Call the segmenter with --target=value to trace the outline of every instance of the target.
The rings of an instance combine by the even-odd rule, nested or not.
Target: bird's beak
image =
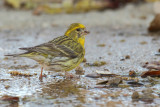
[[[90,33],[89,31],[85,30],[84,33],[84,35],[86,35]]]

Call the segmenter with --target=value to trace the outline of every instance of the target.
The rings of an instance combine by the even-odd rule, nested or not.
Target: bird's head
[[[87,31],[85,26],[82,24],[78,23],[74,23],[70,25],[68,29],[65,33],[66,36],[70,37],[74,40],[79,43],[84,47],[85,39],[85,35],[89,34],[89,31]]]

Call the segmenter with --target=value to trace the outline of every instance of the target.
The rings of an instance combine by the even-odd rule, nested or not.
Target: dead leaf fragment
[[[121,76],[122,80],[129,81],[133,81],[138,82],[140,80],[138,78],[134,77],[124,77],[126,76],[122,77]]]
[[[102,81],[97,83],[96,85],[106,85],[108,82],[108,80],[104,81]]]
[[[133,87],[136,87],[143,86],[143,84],[138,82],[132,81],[130,82],[126,82]]]
[[[22,76],[29,77],[34,76],[28,73],[23,73],[16,71],[10,71],[9,74],[11,74],[13,76]]]
[[[100,71],[101,70],[96,70],[96,73],[101,75],[102,77],[107,76],[112,77],[117,75],[112,73],[108,70]]]
[[[96,73],[91,73],[93,74],[87,74],[86,77],[94,78],[98,78],[102,76],[101,75]]]
[[[111,87],[116,87],[122,82],[122,78],[120,77],[115,77],[113,78],[107,81],[109,82],[107,84]]]
[[[143,78],[148,77],[146,76],[156,77],[160,77],[160,71],[146,71],[142,73],[141,76]]]
[[[96,73],[101,74],[112,74],[109,70],[99,71],[101,70],[96,70]]]
[[[160,70],[160,61],[154,61],[150,62],[146,62],[143,66],[143,67],[148,69],[151,70]]]
[[[6,95],[5,95],[0,98],[0,99],[4,101],[14,101],[18,102],[19,101],[19,97],[10,96]]]
[[[98,67],[108,64],[104,61],[96,61],[93,63],[85,63],[84,65],[85,67],[92,66],[97,66]]]

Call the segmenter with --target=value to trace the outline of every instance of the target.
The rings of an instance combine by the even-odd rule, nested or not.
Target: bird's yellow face
[[[84,47],[85,39],[85,35],[89,34],[89,31],[87,31],[85,26],[82,24],[78,23],[74,23],[70,25],[68,29],[65,33],[65,35],[70,37],[74,40],[79,43]]]

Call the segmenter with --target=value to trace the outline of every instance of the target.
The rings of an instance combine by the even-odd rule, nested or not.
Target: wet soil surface
[[[154,54],[159,50],[160,42],[159,34],[151,34],[147,32],[147,26],[153,17],[153,14],[150,10],[152,5],[146,4],[137,7],[132,5],[115,11],[107,11],[99,13],[97,12],[93,12],[82,14],[76,14],[68,15],[64,14],[52,16],[50,15],[33,16],[30,12],[18,11],[14,11],[2,10],[0,14],[2,18],[0,22],[0,98],[0,104],[3,106],[33,106],[35,107],[44,106],[48,107],[53,106],[75,106],[79,107],[84,106],[90,106],[94,107],[101,106],[140,106],[156,106],[160,105],[159,98],[160,93],[159,92],[160,84],[150,84],[147,79],[144,79],[139,76],[137,78],[142,81],[146,81],[139,86],[109,87],[104,87],[107,85],[95,85],[98,83],[109,79],[112,77],[102,77],[94,78],[86,77],[87,74],[91,74],[96,72],[96,70],[102,71],[107,70],[114,74],[121,75],[121,76],[128,75],[131,70],[135,71],[138,75],[147,70],[142,67],[144,63],[152,61],[159,61],[160,57]],[[19,53],[24,52],[17,48],[34,46],[49,41],[58,36],[63,35],[68,25],[73,22],[80,22],[86,25],[91,33],[86,38],[86,45],[85,43],[86,53],[85,57],[87,61],[80,64],[84,71],[79,73],[74,70],[68,72],[73,74],[74,78],[67,78],[62,75],[57,75],[57,73],[52,71],[45,71],[42,73],[46,76],[41,80],[39,79],[40,71],[40,67],[37,62],[27,58],[11,57],[4,57],[5,54]],[[132,95],[136,91],[142,94],[147,89],[153,90],[151,99],[134,101]],[[93,63],[96,61],[103,61],[107,63],[100,66],[86,66],[86,63]],[[134,13],[133,10],[139,10],[140,13]],[[19,73],[19,75],[14,75],[15,71]],[[143,15],[147,18],[142,18]],[[141,99],[144,99],[143,94]]]

